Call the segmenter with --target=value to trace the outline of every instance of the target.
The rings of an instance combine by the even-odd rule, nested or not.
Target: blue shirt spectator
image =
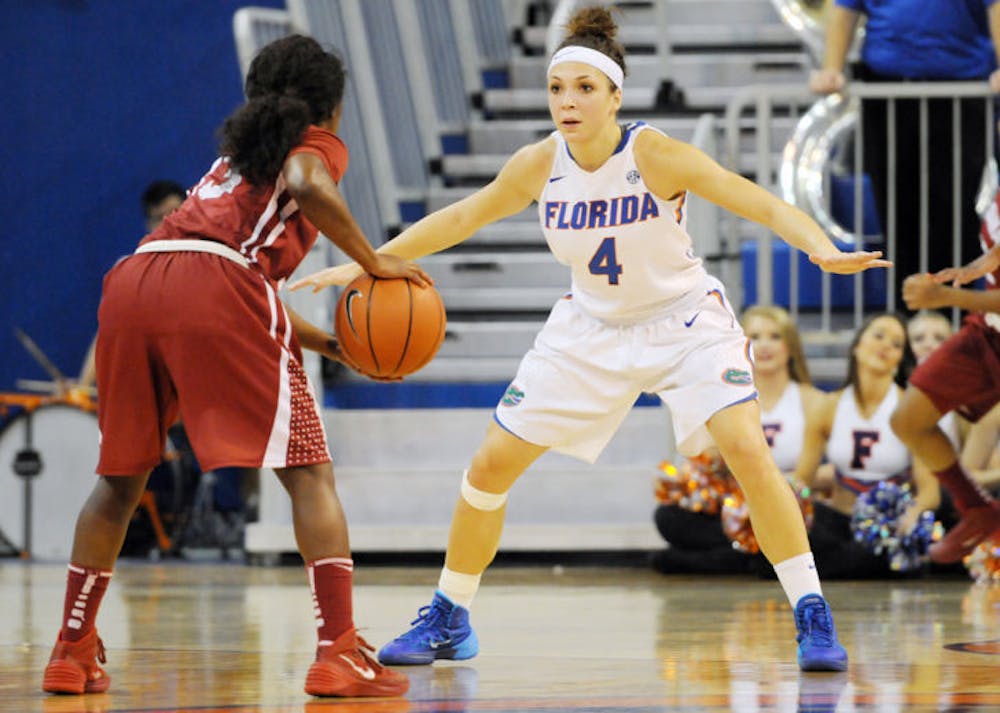
[[[837,5],[868,16],[861,58],[866,65],[879,74],[917,80],[950,79],[986,79],[997,67],[997,59],[992,42],[987,11],[997,0],[836,0]]]

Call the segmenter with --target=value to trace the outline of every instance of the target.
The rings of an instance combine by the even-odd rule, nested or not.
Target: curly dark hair
[[[567,46],[580,46],[596,50],[608,56],[622,68],[624,75],[628,74],[624,57],[625,53],[623,46],[615,39],[618,30],[618,26],[607,8],[599,6],[581,8],[569,20],[566,26],[567,34],[557,50]]]
[[[324,50],[316,40],[302,35],[291,35],[273,42],[262,48],[251,63],[245,82],[246,103],[227,118],[220,129],[221,144],[220,152],[230,158],[232,164],[247,181],[254,185],[268,184],[275,180],[289,151],[299,143],[307,126],[327,120],[342,101],[346,79],[346,72],[340,57]]]

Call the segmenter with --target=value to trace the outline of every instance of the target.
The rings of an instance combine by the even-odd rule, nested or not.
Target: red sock
[[[965,472],[958,461],[944,470],[934,474],[951,496],[958,511],[962,514],[970,508],[988,506],[991,500],[978,484]]]
[[[86,568],[70,563],[64,605],[63,622],[59,637],[66,641],[76,641],[82,638],[94,628],[96,617],[101,601],[110,581],[112,572]]]
[[[353,562],[350,558],[325,558],[308,563],[307,567],[312,593],[319,640],[321,644],[332,642],[343,633],[353,627],[352,594]]]

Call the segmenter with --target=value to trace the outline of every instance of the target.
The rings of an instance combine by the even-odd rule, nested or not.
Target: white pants
[[[593,318],[576,306],[568,295],[557,303],[495,411],[497,423],[519,438],[592,463],[596,461],[642,392],[657,394],[670,409],[678,449],[685,455],[695,455],[713,443],[704,423],[722,408],[756,397],[749,343],[726,299],[720,281],[709,277],[703,290],[696,290],[677,301],[664,316],[639,324],[613,325]]]

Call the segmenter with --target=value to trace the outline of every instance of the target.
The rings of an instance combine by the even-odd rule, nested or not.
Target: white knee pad
[[[463,499],[472,507],[478,510],[487,511],[494,511],[503,507],[507,500],[507,493],[496,494],[483,491],[476,488],[469,483],[468,469],[463,474],[463,478],[461,486],[461,494]]]

